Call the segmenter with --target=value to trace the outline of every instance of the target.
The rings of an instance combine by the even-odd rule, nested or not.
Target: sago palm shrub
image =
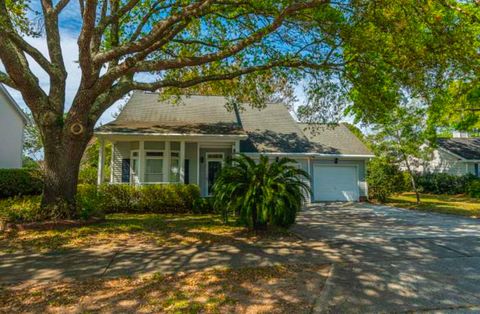
[[[255,229],[265,228],[269,224],[283,227],[287,227],[295,222],[296,214],[301,208],[303,201],[310,191],[309,186],[306,182],[309,178],[308,173],[296,167],[296,161],[286,158],[270,162],[267,156],[261,156],[257,163],[246,155],[239,155],[223,168],[213,187],[215,207],[223,210],[225,221],[229,212],[239,213],[242,222]]]

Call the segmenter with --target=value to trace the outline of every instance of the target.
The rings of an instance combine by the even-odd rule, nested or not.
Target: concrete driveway
[[[412,311],[441,312],[480,312],[480,221],[449,215],[433,214],[366,204],[321,204],[311,206],[302,212],[292,230],[305,240],[305,245],[333,263],[330,277],[315,306],[315,311],[340,313],[349,312],[408,312]]]

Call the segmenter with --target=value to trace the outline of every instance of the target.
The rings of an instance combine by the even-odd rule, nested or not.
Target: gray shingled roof
[[[299,124],[299,125],[303,132],[312,144],[316,152],[330,154],[328,153],[337,154],[362,155],[374,155],[364,144],[361,140],[351,132],[347,126],[342,123],[339,124],[332,125],[322,124]]]
[[[225,110],[226,99],[224,97],[208,96],[198,96],[184,97],[179,105],[166,101],[160,101],[159,94],[142,92],[136,91],[131,97],[119,115],[116,120],[101,127],[96,131],[101,132],[144,133],[171,133],[194,134],[244,134],[243,130],[239,126],[234,112]]]
[[[154,93],[135,92],[116,120],[97,129],[97,132],[144,133],[218,134],[247,134],[249,139],[241,142],[241,152],[248,152],[305,153],[371,155],[370,151],[342,124],[332,127],[326,127],[322,125],[309,126],[297,123],[293,118],[285,105],[277,103],[268,104],[261,110],[245,105],[241,106],[238,115],[233,111],[226,110],[227,101],[225,97],[217,96],[198,96],[184,97],[181,104],[174,104],[159,101],[159,95]]]
[[[438,139],[438,145],[443,148],[459,156],[469,160],[480,160],[480,138],[452,138],[448,139]]]

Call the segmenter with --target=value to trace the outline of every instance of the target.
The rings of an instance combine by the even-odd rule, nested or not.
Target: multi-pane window
[[[156,182],[163,182],[163,173],[164,153],[161,151],[145,151],[145,182],[153,183]]]

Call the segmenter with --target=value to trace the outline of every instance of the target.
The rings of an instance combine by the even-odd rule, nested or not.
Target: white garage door
[[[350,166],[314,165],[314,197],[315,201],[358,201],[359,197],[359,189],[357,179],[357,168],[354,166]]]

